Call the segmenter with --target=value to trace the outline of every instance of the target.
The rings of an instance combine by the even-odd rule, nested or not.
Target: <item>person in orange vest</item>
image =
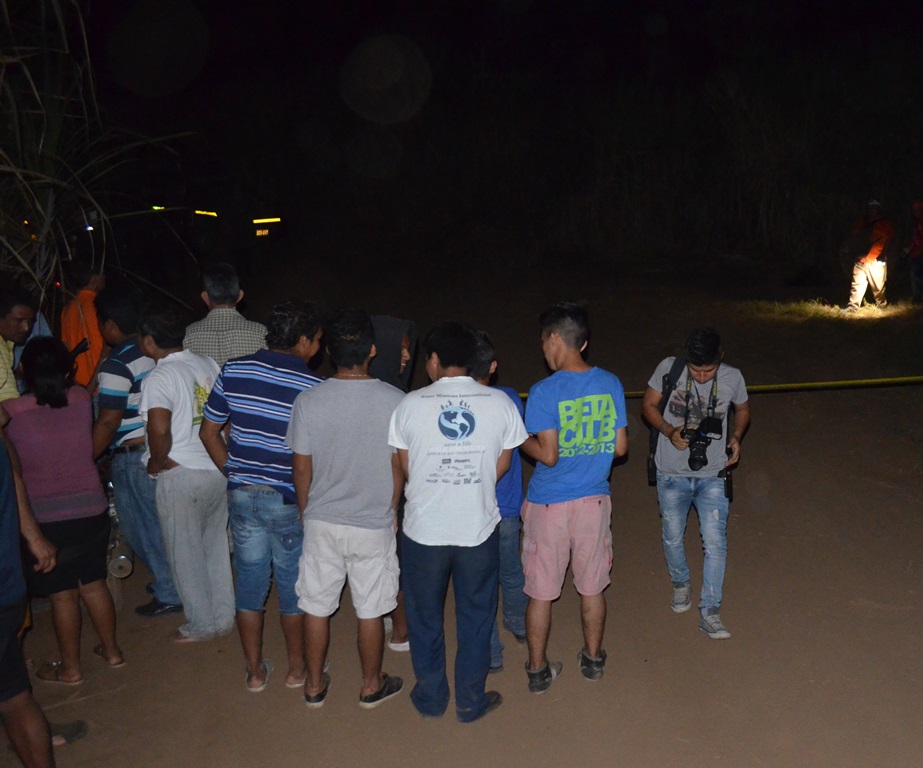
[[[61,316],[61,339],[71,351],[85,339],[89,342],[87,350],[77,355],[75,359],[76,371],[74,379],[75,383],[88,389],[93,394],[96,389],[96,375],[105,347],[105,343],[100,333],[94,301],[98,292],[105,288],[105,275],[101,272],[96,272],[88,265],[75,260],[65,265],[65,277],[68,287],[79,286],[75,292],[73,298],[64,306]]]

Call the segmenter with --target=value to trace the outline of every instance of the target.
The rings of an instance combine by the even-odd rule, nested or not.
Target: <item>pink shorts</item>
[[[548,505],[525,502],[522,508],[523,530],[523,548],[522,557],[526,594],[537,600],[552,601],[560,596],[569,561],[573,569],[575,589],[582,595],[591,596],[599,594],[609,585],[612,562],[611,499],[608,495],[599,495]]]

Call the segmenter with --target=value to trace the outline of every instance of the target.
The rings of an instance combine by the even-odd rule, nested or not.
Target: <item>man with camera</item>
[[[703,585],[701,590],[699,627],[711,639],[728,639],[732,634],[724,627],[719,614],[726,561],[730,487],[729,471],[739,460],[741,440],[751,422],[747,391],[740,371],[722,362],[721,338],[712,328],[694,330],[687,340],[683,357],[662,360],[648,383],[642,405],[642,414],[646,422],[659,433],[655,449],[656,483],[662,520],[664,552],[673,588],[670,606],[674,612],[683,613],[691,607],[690,577],[684,546],[686,524],[691,505],[697,510],[704,549]]]

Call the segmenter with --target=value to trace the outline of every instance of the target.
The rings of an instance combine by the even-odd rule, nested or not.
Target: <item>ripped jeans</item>
[[[714,476],[692,477],[665,474],[657,471],[657,489],[662,521],[664,554],[673,586],[690,585],[690,576],[685,553],[685,530],[691,506],[695,506],[699,518],[700,530],[704,551],[703,581],[699,609],[702,615],[718,613],[720,609],[727,554],[727,527],[729,512],[729,502],[725,495],[723,478]]]

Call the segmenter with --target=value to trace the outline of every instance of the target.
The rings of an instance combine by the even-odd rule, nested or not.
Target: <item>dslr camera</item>
[[[708,464],[707,455],[707,449],[713,440],[721,439],[723,433],[721,419],[714,416],[708,416],[701,421],[696,428],[684,428],[681,433],[682,438],[689,442],[689,450],[688,467],[695,472],[700,471]]]

